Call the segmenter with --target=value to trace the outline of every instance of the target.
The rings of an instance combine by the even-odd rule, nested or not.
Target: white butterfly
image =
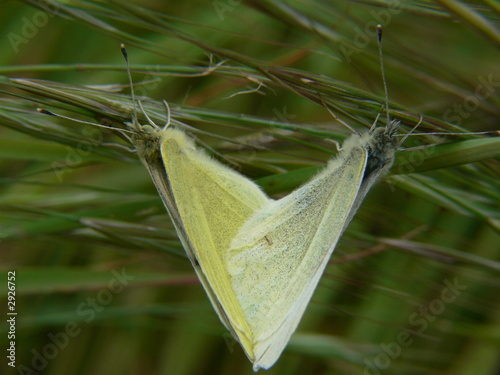
[[[298,325],[333,251],[340,237],[353,217],[367,193],[378,178],[388,171],[392,164],[397,146],[395,135],[399,122],[390,122],[386,128],[376,128],[361,135],[355,134],[345,141],[339,156],[330,161],[325,169],[310,181],[280,200],[268,202],[247,220],[233,239],[226,257],[226,261],[233,288],[253,336],[254,370],[270,368],[278,359]]]

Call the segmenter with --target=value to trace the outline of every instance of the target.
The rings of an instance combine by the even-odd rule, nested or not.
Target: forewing
[[[225,254],[232,239],[241,225],[258,209],[269,201],[265,194],[250,180],[212,159],[203,152],[195,148],[193,142],[179,131],[170,128],[162,134],[161,147],[161,160],[146,162],[152,178],[173,221],[179,236],[204,287],[221,319],[226,326],[241,343],[249,357],[253,359],[250,330],[231,286],[225,262]]]
[[[277,360],[297,326],[340,236],[348,218],[362,180],[367,156],[366,150],[360,147],[353,147],[347,154],[330,162],[326,169],[308,183],[281,200],[269,203],[251,217],[242,227],[231,243],[227,263],[233,286],[254,337],[255,371],[259,368],[269,368]]]

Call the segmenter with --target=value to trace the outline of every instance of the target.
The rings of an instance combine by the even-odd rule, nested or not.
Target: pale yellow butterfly
[[[338,157],[330,161],[325,169],[309,182],[278,201],[269,202],[248,219],[231,242],[226,261],[233,288],[253,337],[254,370],[270,368],[278,359],[296,328],[309,302],[323,272],[338,241],[366,195],[377,179],[387,171],[393,163],[396,146],[395,135],[398,123],[393,121],[385,128],[377,128],[362,135],[354,135],[345,141]]]
[[[353,217],[367,193],[376,181],[389,170],[393,163],[397,147],[396,134],[399,122],[389,121],[386,128],[375,128],[375,123],[370,131],[362,134],[355,134],[346,140],[338,156],[329,162],[325,169],[310,181],[280,200],[268,202],[246,221],[232,241],[226,257],[226,261],[233,288],[253,337],[254,370],[270,368],[278,359],[296,329],[340,237]]]
[[[122,44],[122,51],[126,61],[134,105],[134,117],[127,130],[111,128],[120,131],[130,139],[143,163],[147,168],[172,221],[185,250],[213,306],[223,323],[240,343],[249,359],[254,362],[253,345],[253,335],[232,288],[225,262],[225,256],[231,240],[236,234],[240,226],[258,209],[271,201],[256,184],[239,173],[210,157],[202,150],[197,148],[193,140],[182,131],[169,125],[170,119],[163,128],[156,125],[147,115],[139,102],[142,111],[150,125],[140,125],[137,120],[133,88],[126,49]],[[63,117],[49,111],[40,109],[45,114]],[[164,102],[169,117],[168,105]]]
[[[161,130],[150,120],[150,126],[140,126],[134,118],[135,134],[131,137],[140,157],[147,168],[177,231],[179,237],[201,282],[222,322],[240,343],[250,360],[254,362],[253,344],[255,340],[231,285],[225,261],[226,253],[230,242],[242,224],[258,209],[268,203],[269,199],[255,183],[233,170],[223,165],[195,147],[194,142],[179,130],[166,126]],[[126,50],[122,48],[128,65]]]

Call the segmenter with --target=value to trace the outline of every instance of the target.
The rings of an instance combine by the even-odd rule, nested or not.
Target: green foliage
[[[2,34],[0,64],[0,218],[2,305],[7,306],[7,274],[16,271],[16,362],[17,370],[2,363],[3,373],[84,374],[251,374],[251,365],[218,320],[194,274],[147,173],[140,164],[127,140],[111,130],[39,114],[37,107],[106,126],[123,128],[134,112],[119,44],[127,44],[136,92],[150,118],[161,125],[167,118],[162,99],[169,103],[172,124],[188,130],[210,154],[258,181],[269,194],[280,197],[309,179],[336,151],[332,140],[341,143],[349,133],[338,118],[358,130],[386,122],[375,26],[384,23],[384,49],[391,117],[400,120],[403,135],[420,122],[415,134],[406,139],[390,175],[373,189],[341,241],[296,335],[270,374],[495,374],[498,365],[499,323],[499,137],[458,133],[497,130],[500,107],[499,31],[500,9],[495,1],[473,2],[441,1],[228,1],[144,2],[27,0],[0,4]],[[9,348],[8,325],[0,328],[2,347]]]

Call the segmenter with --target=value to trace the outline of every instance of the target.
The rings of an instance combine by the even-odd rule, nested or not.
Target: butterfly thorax
[[[362,146],[366,148],[367,152],[367,165],[365,169],[365,178],[375,172],[380,175],[388,171],[394,162],[394,155],[398,144],[396,135],[399,124],[397,121],[391,121],[387,127],[383,127],[377,128],[366,133],[361,136],[362,140]]]
[[[136,148],[139,155],[141,159],[149,160],[159,158],[160,156],[161,131],[153,128],[149,126],[142,126],[134,135],[132,138],[132,142]]]

